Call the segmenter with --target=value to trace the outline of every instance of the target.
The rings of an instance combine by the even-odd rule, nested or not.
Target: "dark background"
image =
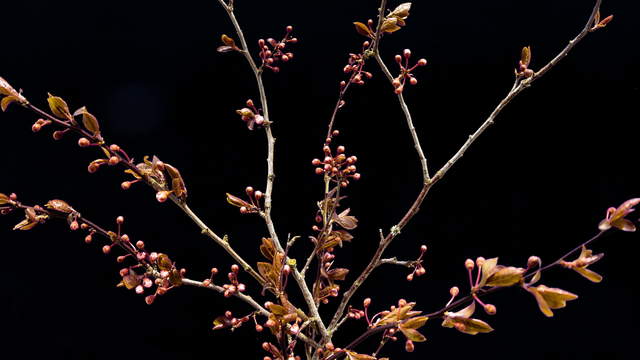
[[[604,1],[603,15],[616,14],[612,25],[587,37],[559,66],[510,104],[493,126],[431,192],[421,211],[386,253],[404,258],[415,257],[420,244],[427,243],[426,276],[407,285],[406,270],[390,267],[378,269],[353,300],[372,297],[379,311],[401,298],[418,301],[418,308],[431,312],[443,306],[453,285],[466,289],[465,258],[501,256],[501,263],[523,266],[533,253],[548,262],[593,235],[606,209],[638,195],[637,116],[638,87],[637,6],[633,1]],[[0,74],[35,103],[46,108],[46,91],[65,98],[74,109],[84,104],[99,118],[106,138],[123,146],[132,156],[155,155],[180,168],[190,192],[190,205],[219,234],[229,234],[233,245],[252,263],[258,260],[257,243],[268,233],[258,217],[242,216],[224,201],[224,192],[241,193],[247,185],[264,188],[266,147],[263,131],[249,132],[234,113],[248,97],[258,99],[251,72],[238,54],[216,54],[220,33],[234,34],[229,22],[216,0],[180,2],[134,1],[83,2],[65,1],[2,2]],[[3,358],[100,359],[215,359],[226,353],[240,360],[264,357],[252,328],[211,333],[211,320],[228,309],[243,315],[249,307],[205,290],[187,287],[171,292],[148,307],[142,297],[114,286],[119,280],[113,256],[102,255],[99,244],[85,245],[79,233],[71,233],[58,221],[19,234],[10,230],[21,216],[2,217],[2,296]],[[398,72],[392,57],[407,47],[430,63],[416,73],[420,84],[405,89],[432,171],[442,166],[509,91],[521,46],[532,45],[534,70],[550,60],[584,25],[594,1],[493,1],[415,1],[406,29],[385,38],[381,49],[393,73]],[[285,25],[292,24],[301,43],[295,46],[295,58],[277,74],[265,74],[275,132],[278,139],[273,215],[280,235],[310,235],[316,203],[322,195],[321,178],[314,175],[310,159],[320,156],[325,130],[349,52],[357,52],[363,40],[350,23],[375,17],[378,1],[237,1],[237,14],[252,47],[260,37],[281,37]],[[593,268],[606,276],[602,284],[593,284],[570,271],[553,270],[542,281],[581,295],[549,320],[539,312],[532,296],[513,288],[487,299],[499,309],[495,318],[477,312],[496,329],[492,334],[471,337],[432,323],[423,330],[430,341],[417,345],[416,354],[404,354],[401,344],[388,346],[385,354],[393,358],[416,359],[430,356],[485,359],[531,358],[630,359],[638,336],[636,316],[638,256],[633,250],[639,236],[612,232],[594,246],[608,255]],[[75,135],[54,143],[49,130],[31,134],[32,113],[14,106],[0,117],[2,139],[0,192],[16,192],[25,203],[43,203],[52,198],[65,199],[88,218],[111,228],[117,215],[126,216],[125,232],[156,250],[168,253],[196,279],[204,278],[212,266],[228,270],[230,259],[171,204],[158,205],[150,188],[135,186],[127,193],[119,189],[124,174],[110,167],[90,176],[85,167],[98,154],[77,147]],[[343,132],[337,142],[359,157],[362,180],[350,187],[346,204],[361,221],[353,242],[339,251],[337,264],[352,268],[351,280],[364,266],[377,245],[377,228],[387,230],[399,219],[420,189],[420,169],[395,96],[374,62],[368,64],[375,78],[350,92],[336,125]],[[342,346],[363,331],[363,324],[352,324],[335,341]],[[302,239],[292,255],[301,259],[312,246]],[[247,276],[242,276],[253,295],[259,291]]]

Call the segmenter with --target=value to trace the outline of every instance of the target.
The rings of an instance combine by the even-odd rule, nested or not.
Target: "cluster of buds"
[[[400,66],[400,74],[393,80],[392,84],[395,88],[394,92],[397,94],[402,94],[407,79],[411,85],[416,85],[418,81],[412,73],[413,70],[420,66],[427,66],[427,59],[419,59],[417,63],[410,67],[409,64],[409,60],[411,56],[411,52],[409,49],[405,49],[402,56],[400,55],[396,55],[395,58],[396,63]]]
[[[214,319],[213,324],[213,330],[219,330],[227,328],[234,330],[240,327],[243,323],[248,322],[252,317],[249,315],[239,318],[234,317],[232,311],[226,311],[225,314]]]
[[[232,205],[238,207],[241,214],[249,214],[258,213],[261,211],[261,207],[260,203],[264,196],[263,192],[259,191],[260,190],[255,191],[253,187],[249,186],[245,188],[245,192],[248,198],[248,202],[242,199],[228,193],[226,194],[227,202]]]
[[[224,294],[223,292],[224,297],[230,297],[240,292],[245,292],[246,288],[245,284],[238,282],[238,275],[240,268],[236,263],[231,266],[231,272],[228,273],[228,278],[231,284],[224,284],[223,287],[225,289]]]
[[[87,169],[89,173],[94,173],[98,171],[99,167],[105,164],[112,166],[118,165],[122,161],[129,163],[132,161],[128,154],[116,144],[111,144],[108,148],[98,142],[94,142],[82,136],[78,141],[78,147],[84,147],[97,146],[101,148],[106,158],[100,158],[93,161],[89,164]],[[121,185],[123,189],[128,189],[131,184],[124,185],[124,183]]]
[[[267,356],[263,357],[263,360],[301,360],[301,357],[293,354],[290,354],[285,357],[282,353],[278,348],[278,347],[273,344],[265,341],[262,345],[263,350],[271,354],[271,356]],[[286,350],[289,351],[289,349]]]
[[[312,160],[312,165],[316,167],[315,174],[329,176],[334,181],[340,184],[341,187],[346,187],[349,183],[349,179],[359,180],[361,176],[360,173],[356,172],[357,169],[355,164],[357,161],[357,156],[347,156],[345,153],[345,147],[341,145],[335,149],[335,155],[334,155],[330,146],[333,137],[339,135],[339,130],[334,130],[331,137],[327,138],[323,150],[325,158],[322,160],[316,158]]]
[[[519,68],[516,72],[516,76],[520,78],[530,78],[534,76],[535,72],[529,68],[531,60],[531,50],[530,46],[522,48],[521,54],[521,58],[519,62]]]
[[[427,250],[427,246],[423,244],[420,248],[420,254],[418,258],[410,264],[413,266],[413,271],[409,274],[406,276],[407,281],[412,281],[414,278],[414,276],[420,276],[425,275],[426,271],[422,264],[423,262],[423,257]]]
[[[264,117],[260,113],[260,112],[255,106],[253,101],[250,99],[246,101],[247,107],[237,110],[236,109],[236,113],[241,116],[241,120],[245,122],[249,130],[254,130],[254,125],[261,126],[263,125],[265,121]]]
[[[293,58],[293,53],[284,51],[288,43],[294,44],[298,42],[297,38],[290,36],[293,30],[293,26],[286,26],[286,33],[282,40],[278,41],[272,38],[268,38],[267,40],[261,39],[258,40],[258,44],[260,51],[259,56],[262,61],[262,67],[265,67],[277,73],[281,69],[277,66],[274,65],[279,61],[286,62]]]
[[[17,200],[17,196],[14,192],[9,195],[5,195],[7,194],[0,193],[0,215],[6,215],[13,211]]]
[[[350,74],[349,83],[353,83],[359,85],[364,85],[364,78],[371,79],[372,75],[370,72],[364,71],[365,59],[366,59],[364,54],[366,54],[370,45],[370,41],[364,41],[363,44],[363,48],[361,54],[355,54],[353,53],[349,54],[348,64],[344,68],[343,70],[345,74]],[[340,84],[341,90],[345,88],[348,82],[342,81]]]

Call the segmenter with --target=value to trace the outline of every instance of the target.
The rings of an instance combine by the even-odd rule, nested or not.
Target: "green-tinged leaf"
[[[527,67],[530,65],[531,59],[531,50],[530,46],[523,47],[523,48],[521,52],[521,60],[520,60],[523,66]]]
[[[222,33],[221,38],[222,43],[226,45],[232,47],[236,47],[234,39],[230,37],[225,34],[223,34]]]
[[[10,197],[2,193],[0,193],[0,205],[8,204],[10,201]]]
[[[49,96],[47,100],[50,108],[52,112],[56,117],[70,120],[74,120],[70,112],[67,104],[62,98],[58,97],[48,94]]]
[[[481,280],[479,284],[479,288],[480,287],[484,286],[489,276],[494,272],[497,265],[498,260],[497,256],[496,258],[487,259],[482,266],[481,271],[482,271]]]
[[[180,273],[177,269],[173,268],[170,272],[169,279],[170,283],[175,286],[178,286],[182,285],[182,277]]]
[[[496,266],[496,270],[490,275],[487,277],[485,285],[488,286],[496,286],[507,287],[519,283],[522,279],[526,269],[513,267]]]
[[[426,341],[426,337],[416,330],[410,328],[406,328],[402,325],[398,325],[400,326],[398,327],[403,334],[404,334],[407,339],[416,342],[422,342]]]
[[[272,264],[264,262],[258,262],[257,265],[258,271],[262,276],[263,278],[268,279],[270,278],[273,271],[273,267]]]
[[[71,213],[75,211],[69,204],[62,200],[56,199],[52,200],[51,200],[45,204],[45,207],[61,212],[66,213]]]
[[[126,275],[122,278],[122,284],[129,290],[133,289],[142,282],[139,276],[137,275],[132,271],[130,271],[130,273]]]
[[[363,23],[359,22],[354,22],[353,25],[354,23],[357,32],[361,35],[368,37],[373,37],[373,35],[371,31],[369,30],[368,26]]]
[[[392,33],[396,31],[401,29],[401,28],[398,24],[398,18],[394,17],[389,17],[385,18],[381,26],[381,31],[385,33]]]
[[[600,283],[603,279],[602,275],[599,274],[586,268],[576,267],[575,266],[574,270],[584,277],[591,281],[595,283]]]
[[[406,329],[418,329],[424,325],[427,322],[428,318],[427,316],[418,316],[420,317],[415,317],[408,320],[401,325]]]
[[[245,201],[235,196],[228,193],[226,193],[226,198],[228,203],[234,206],[239,207],[245,207],[250,208],[252,205]]]
[[[82,107],[75,111],[73,115],[74,117],[82,114],[82,122],[85,128],[89,131],[95,136],[99,135],[100,131],[100,127],[96,117],[87,111],[86,107]]]
[[[541,271],[537,271],[532,278],[532,280],[527,284],[532,285],[538,282],[541,278]]]
[[[283,316],[287,314],[288,314],[288,312],[285,307],[277,304],[271,303],[268,308],[270,312],[277,316]]]
[[[338,224],[342,227],[347,230],[351,230],[356,228],[358,225],[358,221],[356,217],[349,215],[350,209],[346,209],[339,214],[334,213],[333,220],[334,222]]]
[[[357,352],[349,351],[347,349],[346,354],[348,359],[351,360],[376,360],[376,358],[372,356],[363,354],[355,353]]]
[[[534,297],[538,305],[540,310],[544,315],[548,317],[552,317],[554,316],[553,312],[545,300],[537,290],[537,288],[533,287],[524,288],[531,293]]]
[[[390,17],[394,17],[405,18],[409,16],[409,12],[411,8],[412,3],[411,2],[407,2],[401,4],[394,9],[389,15]]]
[[[457,312],[449,314],[452,316],[460,317],[465,318],[469,318],[475,312],[475,308],[476,308],[475,302],[472,302],[472,303],[463,309]]]
[[[19,99],[24,99],[4,78],[0,77],[0,94],[3,95],[9,96],[13,96]]]
[[[36,226],[38,223],[29,219],[26,219],[22,221],[14,226],[13,230],[20,230],[24,231],[29,230]]]
[[[0,107],[3,112],[5,112],[10,104],[14,102],[14,101],[18,101],[20,100],[16,97],[11,95],[12,96],[7,96],[3,98],[2,99],[0,102]]]
[[[564,290],[556,288],[549,288],[544,285],[540,285],[536,287],[527,287],[526,290],[533,294],[538,304],[541,311],[548,317],[552,317],[553,313],[550,309],[558,309],[566,307],[566,301],[574,300],[578,298],[578,296]]]
[[[159,269],[161,270],[168,271],[172,269],[173,267],[173,263],[167,254],[160,253],[158,256],[156,263],[157,263]]]

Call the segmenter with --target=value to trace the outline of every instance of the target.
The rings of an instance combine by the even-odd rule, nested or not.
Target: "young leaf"
[[[73,114],[74,117],[82,114],[82,122],[85,128],[89,131],[95,136],[99,135],[100,131],[100,127],[96,117],[91,114],[87,111],[86,107],[81,107],[80,109],[76,110]]]
[[[373,35],[371,31],[369,30],[368,26],[363,23],[359,22],[354,22],[353,25],[354,23],[357,32],[361,35],[368,37],[373,37]]]
[[[10,197],[2,193],[0,193],[0,205],[8,204],[10,201]]]
[[[66,102],[62,98],[54,96],[49,93],[48,96],[48,103],[51,110],[54,115],[59,118],[65,118],[63,119],[74,120],[70,113],[69,108]]]
[[[399,329],[407,339],[416,342],[422,342],[426,341],[426,337],[416,330],[415,329],[407,328],[402,324],[398,326]]]
[[[529,46],[522,48],[521,57],[521,63],[524,67],[528,67],[530,65],[531,59],[531,50],[530,46]]]
[[[14,102],[19,100],[18,98],[12,95],[11,96],[7,96],[3,98],[2,99],[0,102],[0,106],[2,111],[5,112],[10,104]]]

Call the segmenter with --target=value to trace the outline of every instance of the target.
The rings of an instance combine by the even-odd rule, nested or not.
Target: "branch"
[[[565,254],[552,263],[526,275],[523,279],[527,280],[533,277],[538,272],[542,272],[556,266],[573,254],[602,237],[602,235],[607,231],[600,231],[599,233],[581,244]],[[410,319],[407,319],[402,321],[371,328],[344,347],[344,349],[353,349],[368,338],[377,333],[393,328]],[[424,315],[430,319],[430,320],[443,317],[446,312],[470,302],[474,300],[474,295],[470,294],[437,311]],[[479,290],[474,293],[479,298],[508,287],[493,287],[485,290]],[[344,353],[330,355],[326,360],[333,360],[341,358]]]
[[[239,23],[236,18],[232,7],[219,0],[220,4],[224,7],[234,27],[240,41],[241,47],[241,52],[246,59],[255,76],[260,96],[260,100],[262,107],[263,115],[265,119],[264,126],[267,137],[268,149],[267,165],[268,165],[267,183],[265,193],[265,204],[264,211],[260,213],[266,224],[271,237],[279,252],[284,252],[277,235],[271,218],[273,182],[275,178],[274,167],[274,163],[275,139],[272,134],[270,126],[271,122],[269,117],[267,101],[265,89],[262,78],[262,69],[257,67],[250,53],[242,30]],[[311,314],[315,319],[324,340],[329,336],[323,323],[309,289],[302,276],[294,265],[292,273],[295,280],[298,285],[309,308]]]
[[[465,152],[489,126],[493,124],[495,119],[502,110],[519,94],[536,80],[544,75],[573,49],[577,43],[585,37],[591,30],[593,26],[595,17],[599,10],[602,0],[596,0],[596,3],[586,24],[582,31],[553,59],[538,72],[528,79],[517,78],[512,88],[505,98],[503,99],[480,127],[469,138],[458,151],[430,180],[424,183],[423,187],[412,205],[397,225],[393,226],[390,232],[381,242],[376,252],[370,262],[353,284],[348,291],[344,293],[343,298],[329,326],[329,331],[332,333],[335,329],[336,325],[343,314],[351,298],[357,290],[379,264],[382,255],[388,246],[393,240],[415,215],[418,211],[428,192],[464,154]]]

